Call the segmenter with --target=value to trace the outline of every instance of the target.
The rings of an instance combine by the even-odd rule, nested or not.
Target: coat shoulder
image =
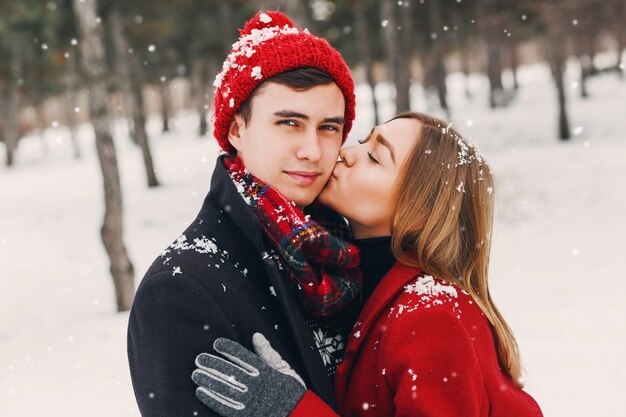
[[[252,246],[245,238],[229,218],[221,210],[214,209],[210,212],[205,212],[197,218],[157,256],[143,278],[144,282],[155,275],[168,274],[174,277],[190,276],[195,277],[206,277],[212,275],[228,278],[233,277],[247,276],[250,269],[249,265],[258,255]]]
[[[474,303],[469,293],[460,287],[442,279],[427,275],[420,275],[410,283],[406,285],[396,299],[389,312],[390,317],[413,313],[419,313],[427,311],[435,311],[438,313],[447,313],[455,316],[459,316],[463,307]]]

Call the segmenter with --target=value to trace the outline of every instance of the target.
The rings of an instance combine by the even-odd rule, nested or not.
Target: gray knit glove
[[[265,337],[259,333],[253,335],[253,344],[256,354],[251,352],[238,343],[226,338],[218,338],[212,347],[225,358],[201,352],[197,357],[195,363],[198,368],[192,374],[193,381],[197,384],[196,397],[212,410],[225,417],[256,417],[260,416],[285,417],[291,413],[306,392],[306,388],[302,380],[271,346]]]

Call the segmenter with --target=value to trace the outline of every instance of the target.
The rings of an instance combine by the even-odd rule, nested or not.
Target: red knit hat
[[[297,29],[287,16],[279,12],[258,12],[240,31],[240,37],[231,50],[213,84],[216,88],[213,110],[214,135],[222,149],[227,152],[236,152],[228,140],[228,131],[234,115],[243,103],[257,86],[265,80],[275,75],[291,70],[303,67],[315,67],[330,75],[342,91],[345,101],[345,123],[343,131],[344,142],[351,128],[355,113],[354,83],[347,65],[339,53],[325,40],[312,35],[306,30]]]

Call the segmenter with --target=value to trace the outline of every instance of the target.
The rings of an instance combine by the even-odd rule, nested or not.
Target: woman
[[[443,121],[420,113],[404,113],[372,130],[368,138],[358,145],[343,149],[331,179],[319,198],[320,202],[347,218],[363,259],[364,297],[370,296],[353,329],[343,361],[337,370],[336,387],[340,416],[542,416],[535,401],[521,389],[521,367],[515,338],[491,299],[487,280],[494,199],[491,171],[476,149]],[[253,344],[261,359],[234,342],[219,338],[214,346],[228,361],[213,355],[199,354],[193,378],[199,386],[196,394],[206,404],[224,416],[262,415],[338,415],[300,385],[286,363],[271,349],[261,335],[257,334]],[[377,276],[368,273],[367,263],[373,260],[384,263]],[[391,248],[389,257],[380,248]]]

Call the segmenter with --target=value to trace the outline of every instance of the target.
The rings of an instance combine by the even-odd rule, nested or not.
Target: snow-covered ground
[[[498,202],[491,275],[494,299],[517,335],[527,375],[527,390],[537,399],[548,417],[624,417],[626,413],[621,403],[626,375],[626,273],[626,186],[626,83],[611,73],[589,80],[590,100],[580,100],[574,72],[568,73],[571,119],[576,137],[569,143],[557,142],[555,94],[546,66],[522,67],[520,94],[508,109],[487,111],[485,79],[472,77],[473,100],[463,98],[463,79],[458,73],[449,77],[454,126],[473,138],[491,163],[497,179]],[[59,127],[45,131],[48,153],[44,156],[41,139],[34,136],[21,141],[14,169],[0,168],[0,416],[138,416],[129,377],[126,355],[126,313],[116,313],[107,259],[99,238],[102,209],[101,178],[89,127],[80,132],[85,157],[75,162],[66,130]],[[180,115],[171,134],[158,134],[158,120],[151,121],[153,151],[162,186],[151,190],[146,187],[140,152],[128,141],[120,125],[116,131],[125,206],[126,242],[139,280],[152,260],[194,217],[208,189],[217,149],[212,140],[196,138],[194,116]],[[359,112],[351,140],[364,136],[371,128],[366,88],[358,88]],[[417,87],[413,92],[414,106],[425,109],[423,94]],[[381,84],[376,94],[388,102],[388,90]],[[391,116],[389,104],[382,106],[382,115]]]

